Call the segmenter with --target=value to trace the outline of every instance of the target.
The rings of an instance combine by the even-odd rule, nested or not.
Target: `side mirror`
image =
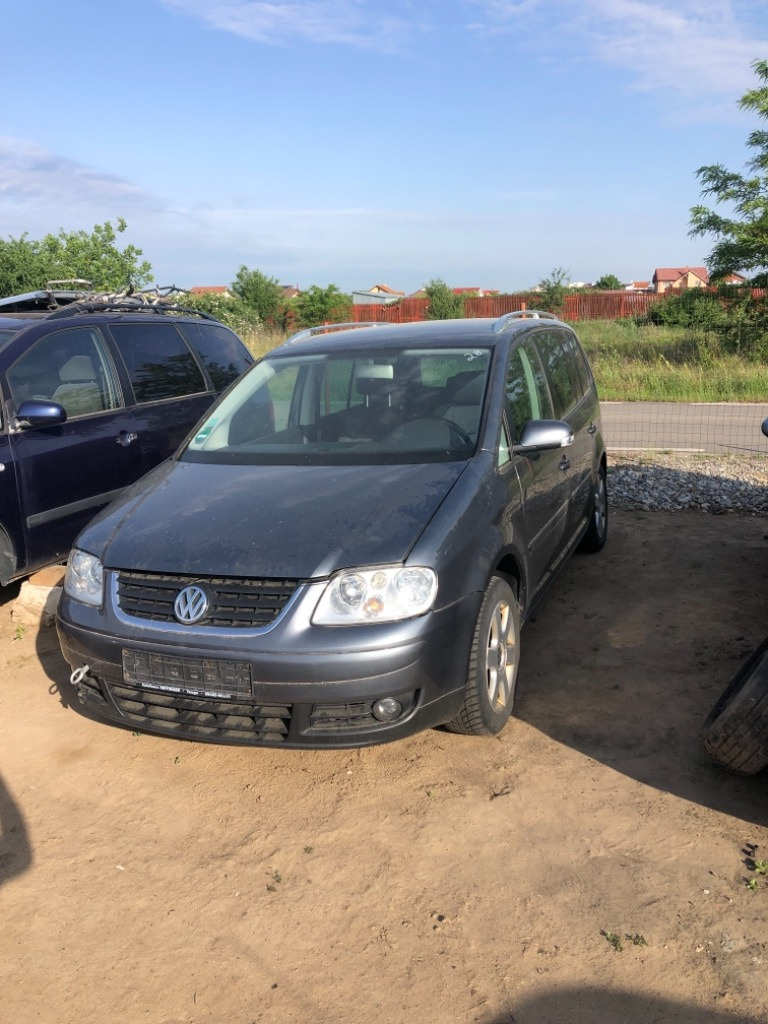
[[[28,400],[21,403],[16,414],[15,426],[19,428],[32,427],[44,427],[63,424],[68,419],[64,407],[57,403],[51,401],[33,400]]]
[[[571,446],[575,440],[571,427],[565,421],[549,420],[532,420],[525,425],[519,442],[513,446],[513,452],[517,454],[561,448]]]

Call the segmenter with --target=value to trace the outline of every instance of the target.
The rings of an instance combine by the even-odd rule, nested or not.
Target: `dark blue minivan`
[[[66,558],[75,537],[95,513],[145,473],[172,454],[215,398],[254,361],[236,334],[211,316],[171,305],[149,305],[128,301],[110,303],[81,301],[46,312],[0,315],[0,586]]]

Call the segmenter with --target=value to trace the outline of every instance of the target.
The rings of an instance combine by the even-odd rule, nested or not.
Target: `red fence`
[[[567,295],[561,315],[562,319],[572,321],[626,318],[642,315],[663,296],[655,293],[615,291],[611,292],[586,292]],[[403,323],[424,320],[428,306],[427,298],[407,298],[388,305],[371,304],[352,306],[352,319],[356,322],[376,321],[391,323]],[[465,314],[469,317],[498,317],[518,309],[537,309],[541,299],[535,292],[523,293],[469,298],[465,299]]]
[[[649,292],[615,291],[592,292],[586,291],[566,295],[560,317],[567,321],[581,321],[593,319],[609,320],[642,316],[657,302],[680,292],[668,292],[661,294]],[[395,303],[356,305],[352,307],[350,319],[355,322],[370,322],[403,323],[425,320],[429,301],[425,298],[405,298]],[[472,317],[498,317],[515,310],[540,308],[541,296],[534,292],[465,298],[465,316]],[[765,299],[768,294],[767,289],[752,289],[752,299]]]

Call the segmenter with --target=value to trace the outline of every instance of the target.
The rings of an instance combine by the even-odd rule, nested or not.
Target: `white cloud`
[[[765,3],[731,0],[679,0],[674,4],[652,0],[592,0],[588,4],[574,0],[543,4],[532,0],[518,3],[501,0],[465,0],[467,6],[483,12],[484,20],[476,29],[486,33],[515,32],[521,46],[535,46],[546,58],[556,54],[566,65],[582,61],[598,61],[626,72],[636,90],[660,92],[670,111],[683,112],[694,119],[710,111],[713,99],[729,103],[733,112],[739,95],[755,84],[751,62],[768,51],[768,34],[765,30]]]
[[[32,202],[66,206],[73,204],[83,206],[113,202],[123,206],[149,203],[149,196],[136,186],[116,176],[95,169],[68,158],[52,153],[41,146],[29,140],[0,136],[0,198],[7,201]]]
[[[251,40],[272,44],[281,44],[296,39],[323,44],[339,44],[386,51],[399,48],[404,32],[407,39],[414,26],[413,5],[403,0],[395,0],[386,5],[363,0],[286,0],[274,2],[252,0],[159,0],[167,8],[200,20],[216,28]]]

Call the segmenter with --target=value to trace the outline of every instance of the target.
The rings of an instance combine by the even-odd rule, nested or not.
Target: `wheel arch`
[[[4,526],[0,522],[0,585],[6,586],[16,575],[18,562],[16,550],[12,540]]]

